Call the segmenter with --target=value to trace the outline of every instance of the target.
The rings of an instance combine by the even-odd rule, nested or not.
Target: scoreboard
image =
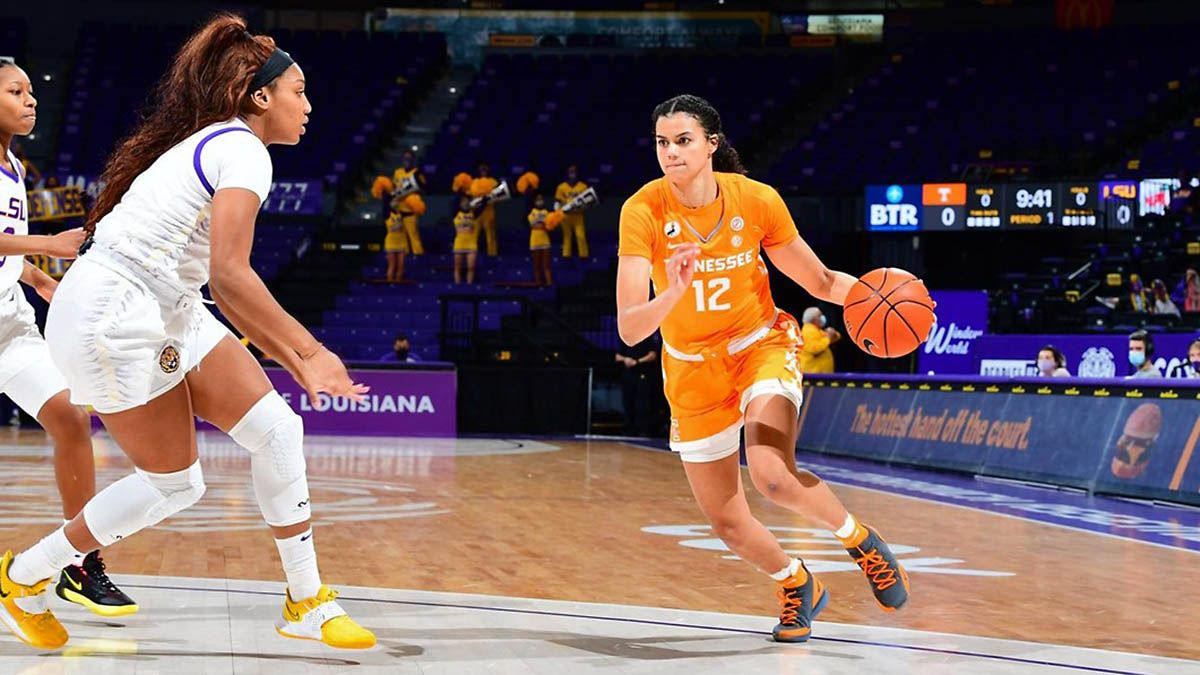
[[[1003,184],[929,183],[914,185],[870,185],[865,190],[866,229],[870,231],[899,231],[906,232],[929,231],[1040,231],[1064,229],[1090,229],[1100,227],[1118,210],[1123,214],[1128,210],[1118,206],[1140,187],[1136,182],[1122,182],[1120,187],[1135,186],[1130,189],[1114,189],[1114,183],[1081,182]],[[1109,226],[1128,226],[1126,217]]]

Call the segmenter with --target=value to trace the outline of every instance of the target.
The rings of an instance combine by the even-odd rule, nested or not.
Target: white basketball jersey
[[[209,279],[209,220],[213,195],[221,188],[245,188],[257,194],[261,202],[267,198],[272,179],[272,164],[266,148],[241,119],[211,125],[193,134],[161,155],[151,166],[138,176],[113,210],[98,222],[95,238],[97,244],[138,265],[156,277],[178,281],[185,288],[199,290]]]
[[[16,173],[12,173],[0,166],[0,233],[23,236],[28,234],[28,203],[24,182],[23,167],[10,151],[8,158]],[[2,295],[18,282],[22,272],[24,256],[20,255],[0,256],[0,295]]]

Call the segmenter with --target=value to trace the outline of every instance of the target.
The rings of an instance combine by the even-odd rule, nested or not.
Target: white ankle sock
[[[9,578],[16,583],[28,586],[57,575],[61,569],[69,565],[77,565],[81,564],[85,554],[76,550],[66,537],[64,528],[60,527],[42,540],[16,557],[9,570]]]
[[[275,539],[287,580],[289,592],[292,600],[299,601],[315,596],[320,589],[321,583],[313,539],[313,531],[310,529],[304,533],[287,539]]]
[[[796,574],[800,569],[801,564],[800,560],[793,558],[789,564],[779,571],[769,575],[774,581],[782,581]]]
[[[853,515],[848,513],[846,519],[841,527],[833,532],[835,536],[840,539],[846,539],[854,533],[858,524]]]

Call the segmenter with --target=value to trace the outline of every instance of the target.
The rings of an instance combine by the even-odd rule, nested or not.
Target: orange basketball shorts
[[[801,343],[799,326],[793,316],[779,311],[773,324],[744,337],[732,340],[722,347],[700,354],[686,354],[664,344],[663,370],[665,394],[671,409],[670,447],[687,462],[707,462],[719,460],[738,451],[745,410],[752,399],[766,395],[781,395],[794,404],[798,414],[802,400],[801,379],[798,358]]]

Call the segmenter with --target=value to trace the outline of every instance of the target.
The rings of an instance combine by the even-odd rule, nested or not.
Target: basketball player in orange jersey
[[[760,246],[783,273],[818,298],[841,305],[855,278],[826,268],[801,237],[781,197],[773,188],[747,178],[736,151],[725,141],[718,112],[703,98],[682,94],[659,105],[653,112],[658,161],[665,177],[650,182],[624,203],[621,215],[617,291],[618,331],[625,344],[634,345],[661,328],[665,393],[672,411],[670,449],[679,453],[695,497],[717,536],[736,554],[772,577],[779,584],[780,618],[772,633],[777,642],[804,642],[810,637],[812,620],[825,605],[829,594],[801,562],[788,556],[773,535],[751,514],[741,487],[739,462],[740,432],[745,427],[747,463],[754,486],[767,498],[832,530],[867,577],[876,600],[886,612],[900,608],[908,598],[908,577],[878,532],[853,518],[823,480],[795,466],[795,449],[802,392],[798,365],[799,327],[793,317],[775,307]],[[649,300],[648,281],[653,284],[655,297]]]

